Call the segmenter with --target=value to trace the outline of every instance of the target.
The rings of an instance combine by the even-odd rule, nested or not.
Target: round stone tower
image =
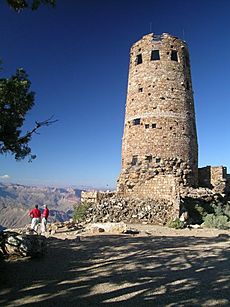
[[[153,197],[158,193],[165,194],[164,186],[167,182],[166,177],[181,187],[188,186],[196,186],[198,182],[198,152],[193,95],[188,47],[185,42],[168,34],[156,35],[151,33],[145,36],[131,47],[128,85],[124,131],[122,143],[122,168],[118,183],[118,192],[127,195]]]

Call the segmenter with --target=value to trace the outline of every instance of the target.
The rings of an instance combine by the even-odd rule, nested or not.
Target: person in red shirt
[[[44,208],[42,216],[41,228],[41,232],[44,233],[46,232],[47,228],[47,221],[49,214],[49,210],[47,206],[48,205],[44,205]]]
[[[41,212],[38,208],[38,205],[35,205],[35,208],[33,209],[29,212],[29,216],[32,218],[31,225],[31,229],[37,232],[39,223],[40,223],[41,217]]]

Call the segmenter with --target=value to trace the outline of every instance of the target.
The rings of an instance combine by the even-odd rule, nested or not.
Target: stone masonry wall
[[[97,203],[102,200],[102,199],[107,198],[114,196],[115,192],[107,192],[94,190],[92,191],[82,191],[81,194],[81,202],[90,203]]]
[[[91,203],[90,206],[86,212],[85,218],[85,222],[89,223],[102,222],[117,222],[136,223],[157,224],[164,225],[172,219],[178,216],[179,212],[177,206],[175,207],[174,203],[167,201],[157,201],[150,199],[141,199],[125,198],[114,195],[114,196],[102,199],[96,203]]]
[[[126,111],[122,144],[122,168],[118,183],[118,193],[135,197],[142,195],[152,198],[163,198],[166,192],[162,188],[162,176],[169,175],[176,177],[175,183],[185,186],[197,186],[198,180],[197,155],[198,151],[195,120],[195,116],[189,58],[189,54],[186,43],[177,38],[167,34],[159,36],[148,34],[132,46],[130,54],[130,61]]]
[[[140,198],[169,199],[167,200],[171,201],[177,196],[180,191],[180,188],[185,186],[188,184],[189,178],[192,174],[191,170],[187,164],[180,159],[174,158],[162,161],[158,164],[148,163],[146,161],[143,163],[139,162],[138,165],[134,166],[130,165],[130,167],[126,169],[126,171],[121,174],[119,180],[119,185],[118,194],[123,195],[127,195],[130,197],[134,196]]]
[[[171,176],[161,176],[161,183],[158,183],[158,186],[161,186],[163,190],[158,199],[151,199],[147,198],[148,192],[148,185],[144,186],[140,185],[135,188],[140,190],[135,193],[141,197],[134,199],[132,193],[130,197],[124,197],[119,195],[119,193],[107,191],[108,192],[98,191],[83,191],[81,194],[81,202],[88,205],[89,207],[84,218],[87,223],[96,222],[113,222],[140,223],[157,224],[164,225],[174,218],[179,217],[180,207],[180,200],[176,199],[175,186],[173,183],[174,178]],[[160,196],[163,191],[165,194],[165,199]],[[155,187],[155,184],[150,184],[151,188]],[[152,180],[156,180],[153,177]]]
[[[200,168],[198,169],[199,179],[199,186],[204,187],[206,187],[212,189],[221,193],[224,193],[227,187],[227,168],[223,166],[218,166],[214,167],[210,166],[205,166],[207,167]]]
[[[81,202],[85,202],[89,203],[93,202],[97,202],[99,198],[99,194],[98,196],[99,192],[97,191],[82,191],[81,194]]]

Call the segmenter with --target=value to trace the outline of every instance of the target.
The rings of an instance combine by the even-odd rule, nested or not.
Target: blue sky
[[[183,0],[170,1],[166,0],[157,1],[113,0],[57,0],[57,5],[55,9],[44,7],[35,12],[27,11],[15,13],[2,0],[0,6],[0,57],[3,61],[3,69],[2,76],[9,76],[14,73],[17,67],[23,67],[27,72],[32,82],[32,88],[36,93],[36,104],[27,117],[25,129],[33,127],[35,120],[41,121],[53,115],[59,120],[56,124],[40,130],[40,135],[35,135],[31,143],[33,153],[37,154],[37,159],[30,163],[26,161],[17,162],[9,155],[0,157],[0,177],[4,180],[26,184],[91,186],[98,187],[115,187],[120,170],[121,156],[121,140],[122,136],[129,60],[129,50],[132,44],[150,31],[150,22],[152,31],[157,34],[167,32],[186,40],[189,46],[191,62],[199,148],[199,165],[226,165],[230,171],[229,151],[230,147],[230,128],[229,124],[230,98],[230,17],[230,0],[187,1]]]

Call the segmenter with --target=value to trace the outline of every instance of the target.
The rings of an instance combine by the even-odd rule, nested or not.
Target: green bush
[[[190,222],[196,224],[200,224],[204,223],[207,227],[223,229],[227,228],[230,223],[230,204],[226,202],[219,202],[217,203],[213,201],[211,202],[207,202],[199,200],[194,200],[189,198],[185,198],[184,201],[184,205],[189,214]]]
[[[226,204],[225,208],[223,209],[224,215],[226,215],[228,218],[230,222],[230,204]]]
[[[90,204],[88,203],[80,203],[80,204],[75,206],[73,215],[73,219],[76,223],[76,221],[80,221],[84,220],[84,218],[86,214],[87,210],[90,206]]]
[[[185,228],[185,223],[178,218],[177,218],[173,220],[172,220],[168,223],[168,227],[177,229],[181,229]]]
[[[212,207],[214,211],[213,213],[217,216],[225,215],[224,214],[224,210],[225,206],[222,204],[212,204]]]
[[[204,225],[209,228],[225,229],[229,228],[228,216],[222,215],[208,214],[204,219]]]
[[[208,206],[206,205],[205,207],[203,204],[203,206],[200,204],[195,204],[194,208],[194,212],[196,216],[199,220],[201,222],[202,222],[208,213],[210,209],[206,207]]]
[[[195,200],[190,200],[187,202],[186,200],[184,205],[187,211],[191,222],[195,224],[202,224],[204,221],[205,216],[208,214],[214,213],[214,211],[210,204],[203,202],[199,202]]]

